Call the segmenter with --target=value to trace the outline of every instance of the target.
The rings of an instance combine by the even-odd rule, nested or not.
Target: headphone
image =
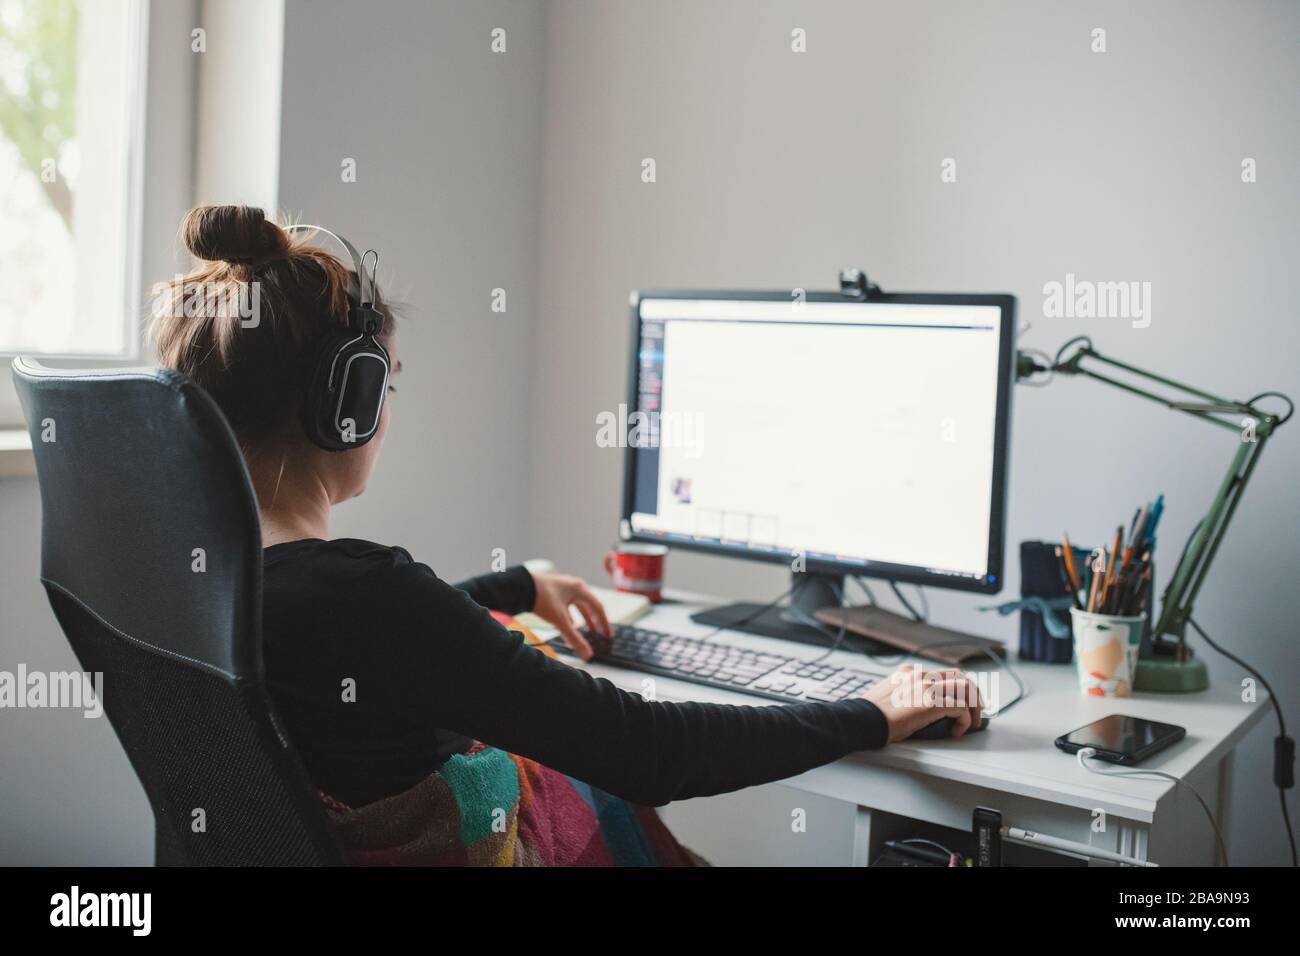
[[[286,232],[313,231],[327,234],[348,250],[354,265],[355,281],[348,281],[349,310],[347,326],[331,332],[316,362],[302,405],[302,424],[309,438],[319,447],[333,451],[349,450],[366,444],[377,432],[387,391],[390,368],[389,355],[377,338],[384,326],[384,317],[375,307],[375,275],[379,255],[372,248],[363,255],[345,238],[320,226],[293,225],[286,227]],[[372,255],[373,259],[367,298],[365,262]]]

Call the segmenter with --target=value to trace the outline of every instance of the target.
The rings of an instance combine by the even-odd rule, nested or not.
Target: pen
[[[1071,591],[1071,595],[1075,605],[1082,610],[1083,606],[1079,598],[1079,580],[1073,559],[1073,549],[1069,541],[1068,534],[1063,533],[1063,554]]]
[[[1071,594],[1071,590],[1068,575],[1064,561],[1062,546],[1058,545],[1054,547],[1054,552],[1057,564],[1058,575],[1062,590],[1066,595]]]
[[[1087,609],[1090,613],[1094,613],[1098,611],[1103,573],[1093,570]]]
[[[1145,536],[1145,543],[1149,546],[1154,545],[1156,527],[1162,514],[1164,507],[1164,495],[1160,494],[1153,505]]]
[[[1104,609],[1110,593],[1115,571],[1115,564],[1122,545],[1123,529],[1121,525],[1117,529],[1113,547],[1111,551],[1108,565],[1103,583],[1101,598],[1101,603]]]
[[[1152,505],[1149,503],[1141,508],[1129,545],[1136,551],[1145,538],[1147,525],[1150,517]]]

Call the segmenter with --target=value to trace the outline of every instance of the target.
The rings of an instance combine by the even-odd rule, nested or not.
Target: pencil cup
[[[1145,616],[1120,616],[1091,613],[1074,607],[1071,612],[1075,659],[1081,692],[1086,695],[1101,697],[1130,697],[1142,638]]]

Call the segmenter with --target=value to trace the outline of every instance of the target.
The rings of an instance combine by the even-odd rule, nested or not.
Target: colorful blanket
[[[322,794],[329,817],[354,863],[366,866],[689,866],[702,862],[677,842],[653,808],[629,803],[528,759],[480,744],[465,754],[452,756],[442,769],[404,793],[355,809]]]
[[[326,810],[354,864],[372,866],[681,866],[708,865],[677,842],[652,807],[633,804],[523,757],[479,743],[466,753],[451,757],[442,768],[406,792],[354,809],[322,793]],[[555,656],[531,631],[495,613],[541,652]]]

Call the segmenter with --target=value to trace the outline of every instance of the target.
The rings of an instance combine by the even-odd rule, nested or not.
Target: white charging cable
[[[1228,866],[1228,856],[1224,839],[1219,826],[1207,803],[1195,789],[1174,775],[1156,770],[1102,770],[1089,765],[1087,761],[1095,756],[1096,752],[1095,748],[1085,747],[1079,750],[1076,755],[1079,765],[1087,771],[1101,776],[1152,777],[1167,779],[1191,792],[1203,809],[1214,831],[1218,850],[1224,866]]]

